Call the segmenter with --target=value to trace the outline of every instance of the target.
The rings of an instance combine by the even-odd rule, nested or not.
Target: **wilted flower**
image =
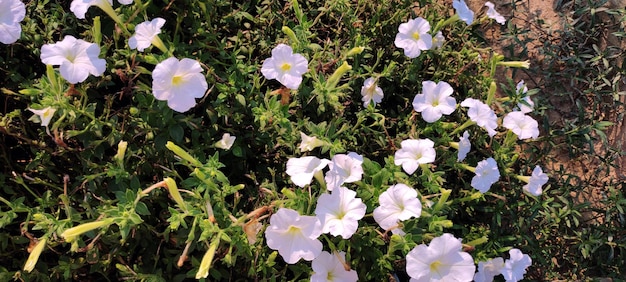
[[[470,254],[462,251],[462,245],[461,240],[448,233],[447,233],[433,239],[428,246],[425,244],[418,245],[409,252],[406,257],[406,270],[412,281],[456,281],[460,282],[467,281],[472,281],[476,267]]]
[[[270,217],[270,223],[265,232],[266,241],[268,246],[272,249],[277,250],[287,263],[292,264],[298,262],[301,258],[308,261],[315,259],[322,251],[322,243],[317,239],[322,233],[322,228],[321,224],[317,218],[313,216],[300,216],[297,211],[285,208],[280,208],[277,212]]]
[[[85,15],[90,6],[97,6],[111,16],[110,13],[112,10],[114,13],[112,6],[112,0],[73,0],[70,6],[70,10],[74,13],[77,18],[81,19],[85,19]],[[126,5],[131,4],[134,0],[119,0],[120,4]]]
[[[320,159],[314,156],[307,156],[299,158],[290,158],[287,163],[286,169],[286,173],[291,176],[291,179],[294,184],[300,187],[303,187],[309,184],[316,173],[320,171],[330,163],[330,160],[324,159]]]
[[[36,115],[38,116],[42,126],[48,127],[49,124],[56,110],[57,109],[55,109],[51,107],[46,107],[46,108],[39,110],[28,108],[28,110],[32,112]]]
[[[184,113],[196,105],[195,98],[199,98],[203,97],[208,88],[207,80],[202,73],[202,69],[199,63],[195,60],[186,58],[179,60],[173,56],[156,65],[152,73],[153,83],[152,90],[156,99],[161,100],[166,100],[169,107],[175,111]]]
[[[422,205],[419,199],[416,190],[404,184],[398,184],[391,186],[379,196],[379,204],[381,205],[374,210],[373,215],[376,222],[385,230],[391,230],[393,234],[398,234],[402,235],[405,233],[399,228],[393,228],[397,226],[399,221],[406,220],[415,217],[420,217],[422,208]]]
[[[475,175],[472,179],[471,186],[476,189],[482,193],[486,193],[490,189],[491,185],[498,181],[500,177],[500,173],[496,162],[494,158],[489,158],[478,163],[475,169]]]
[[[500,14],[495,10],[494,5],[492,2],[487,1],[484,5],[488,7],[487,16],[492,19],[493,19],[498,23],[502,25],[503,25],[506,23],[506,19]]]
[[[345,258],[345,252],[334,253],[332,254],[323,250],[319,256],[312,261],[312,268],[314,273],[311,277],[311,282],[325,282],[329,281],[340,282],[354,282],[358,281],[358,276],[355,270],[346,269],[343,265],[346,265]]]
[[[504,260],[499,257],[497,258],[490,259],[485,262],[478,262],[478,270],[474,277],[474,282],[491,282],[495,276],[500,275],[501,271],[504,267]]]
[[[490,137],[493,137],[496,133],[495,129],[497,128],[497,117],[495,113],[489,106],[478,100],[471,98],[466,98],[461,104],[462,107],[468,107],[468,115],[470,119],[483,128],[487,131]]]
[[[429,139],[409,139],[401,142],[401,149],[396,152],[394,158],[394,165],[402,165],[403,170],[408,174],[412,174],[416,171],[420,164],[424,164],[433,162],[436,156],[436,152],[434,148],[434,142]]]
[[[232,136],[228,133],[224,133],[222,139],[215,143],[214,146],[221,149],[228,150],[232,147],[236,138],[235,136]]]
[[[344,187],[337,187],[329,194],[323,194],[318,197],[315,213],[322,225],[322,229],[323,233],[329,233],[334,236],[342,236],[343,239],[349,239],[356,231],[358,227],[358,220],[364,217],[366,210],[366,206],[361,199],[356,198],[356,192]]]
[[[351,152],[347,154],[337,154],[334,156],[329,164],[329,171],[326,173],[325,180],[328,190],[332,191],[334,188],[339,187],[344,183],[350,183],[361,180],[363,172],[362,166],[363,160],[362,156],[354,152]]]
[[[471,143],[469,139],[469,133],[465,130],[459,142],[457,155],[457,159],[459,162],[465,159],[465,158],[470,151],[471,149]]]
[[[324,141],[318,139],[317,137],[313,136],[308,136],[304,133],[300,131],[301,138],[302,140],[299,146],[300,151],[302,152],[311,151],[315,148],[321,146],[325,144]]]
[[[81,39],[77,39],[70,35],[66,35],[63,40],[53,44],[46,44],[42,46],[40,56],[43,63],[47,65],[60,65],[60,73],[67,81],[73,84],[82,82],[91,74],[95,76],[99,76],[103,74],[106,68],[106,60],[98,58],[100,51],[100,47],[94,43],[87,42]]]
[[[306,58],[300,54],[294,54],[292,49],[290,46],[283,44],[278,44],[272,51],[272,56],[264,61],[261,71],[266,79],[275,79],[277,80],[286,87],[292,89],[297,89],[302,81],[302,75],[308,71],[308,62]]]
[[[445,38],[442,33],[441,31],[438,31],[434,37],[432,39],[432,48],[434,49],[438,49],[442,47],[445,42]]]
[[[361,91],[363,106],[366,107],[372,102],[375,104],[381,102],[384,94],[381,88],[377,84],[376,79],[372,78],[369,78],[364,81],[363,87],[362,85]]]
[[[526,254],[524,254],[518,249],[515,248],[510,250],[509,249],[510,259],[506,260],[503,268],[501,272],[507,282],[514,282],[522,280],[527,269],[532,263],[532,259]]]
[[[15,42],[20,38],[22,29],[21,28],[20,22],[24,19],[26,11],[25,6],[20,0],[0,0],[0,42],[7,44],[11,44]]]
[[[471,25],[473,21],[474,17],[474,13],[467,5],[464,0],[453,0],[452,4],[457,14],[460,18],[462,20],[468,25]]]
[[[519,111],[513,111],[508,114],[504,117],[502,125],[512,131],[517,135],[519,140],[530,138],[536,139],[539,135],[538,124],[536,120],[529,116]]]
[[[437,83],[430,81],[425,81],[421,83],[423,87],[422,93],[416,95],[412,104],[416,112],[420,112],[424,120],[429,123],[439,120],[444,114],[447,115],[451,114],[456,108],[456,101],[454,97],[451,97],[454,91],[452,87],[447,82],[441,81]]]
[[[111,218],[107,218],[102,220],[92,222],[84,223],[68,229],[67,229],[59,235],[64,238],[66,242],[70,243],[76,240],[78,236],[82,235],[82,234],[90,231],[96,229],[107,226],[113,223],[115,219]]]
[[[527,183],[527,184],[523,186],[523,190],[529,193],[534,196],[538,196],[542,194],[542,186],[547,183],[549,179],[547,175],[543,172],[540,166],[535,166],[531,176],[517,176],[517,178]]]
[[[158,36],[161,32],[161,28],[162,28],[166,21],[162,18],[156,18],[151,21],[146,21],[139,24],[135,27],[135,34],[128,39],[128,44],[131,49],[136,49],[141,52],[145,49],[153,45],[162,50],[164,49],[167,50]]]
[[[398,30],[399,32],[396,36],[394,43],[396,47],[404,49],[404,54],[410,58],[415,58],[419,56],[422,50],[429,50],[432,46],[432,36],[428,33],[430,30],[430,25],[428,21],[421,17],[412,19],[405,23],[400,24]]]
[[[23,268],[25,272],[31,272],[34,268],[41,254],[45,247],[47,242],[47,238],[43,236],[37,243],[30,253],[30,254]]]

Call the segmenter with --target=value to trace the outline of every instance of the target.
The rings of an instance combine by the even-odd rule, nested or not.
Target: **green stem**
[[[110,17],[116,22],[125,34],[129,37],[132,35],[127,29],[125,24],[117,14],[109,3],[108,1],[101,1],[97,6],[100,8]]]
[[[469,120],[467,121],[459,127],[454,130],[450,135],[451,136],[453,136],[457,134],[468,127],[474,124],[475,124],[475,122],[471,120]]]

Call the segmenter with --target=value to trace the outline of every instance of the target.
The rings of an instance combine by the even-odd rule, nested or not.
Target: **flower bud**
[[[167,148],[181,158],[189,162],[190,163],[195,166],[202,166],[202,163],[196,159],[183,149],[172,142],[168,141],[166,144],[166,148]]]
[[[47,239],[46,237],[40,239],[32,250],[23,268],[25,272],[31,272],[34,268],[43,250],[46,245]]]

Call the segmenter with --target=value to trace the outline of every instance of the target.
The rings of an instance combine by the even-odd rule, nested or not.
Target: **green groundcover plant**
[[[525,214],[541,207],[549,179],[536,159],[519,154],[541,137],[539,125],[532,115],[536,105],[523,81],[497,86],[494,76],[510,68],[529,68],[528,61],[509,61],[485,46],[477,32],[477,26],[505,24],[506,20],[490,2],[482,11],[471,11],[463,0],[446,3],[439,1],[303,1],[122,1],[90,0],[21,2],[17,0],[0,0],[0,39],[2,46],[3,91],[16,109],[1,116],[3,132],[16,140],[2,177],[0,256],[2,280],[111,280],[180,281],[188,279],[238,280],[384,281],[389,279],[419,281],[442,280],[477,281],[537,279],[544,258],[533,252],[535,238],[518,223]],[[498,87],[506,94],[497,98]]]

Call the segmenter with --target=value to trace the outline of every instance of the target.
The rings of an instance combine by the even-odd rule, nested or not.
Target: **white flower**
[[[297,211],[285,208],[280,208],[277,212],[270,217],[270,223],[265,232],[266,240],[268,247],[279,252],[279,253],[288,264],[293,264],[299,261],[301,258],[308,261],[315,259],[322,251],[322,243],[317,239],[322,233],[322,227],[318,219],[313,216],[300,216]]]
[[[549,179],[547,175],[543,172],[540,166],[536,166],[533,171],[531,176],[527,182],[529,184],[527,184],[523,186],[523,190],[535,196],[538,196],[542,194],[542,186],[547,183]]]
[[[169,107],[175,111],[184,113],[196,105],[195,98],[199,98],[203,97],[208,88],[207,80],[202,73],[202,69],[200,65],[197,61],[186,58],[179,60],[173,56],[156,65],[152,73],[153,83],[152,88],[154,97],[159,100],[166,100]]]
[[[536,120],[520,111],[513,111],[508,114],[504,117],[502,125],[512,131],[517,135],[520,140],[529,138],[536,139],[539,135],[538,124]]]
[[[403,235],[404,233],[401,229],[397,227],[399,221],[406,220],[414,217],[418,218],[421,215],[422,205],[420,201],[417,197],[417,191],[414,189],[404,184],[398,184],[391,186],[379,196],[379,204],[381,205],[374,210],[373,215],[376,222],[385,230],[391,230],[393,234]]]
[[[444,114],[447,115],[451,114],[456,108],[456,101],[454,97],[450,97],[454,91],[452,87],[447,82],[441,81],[437,83],[430,81],[424,81],[422,84],[422,93],[416,95],[412,104],[416,112],[420,112],[424,120],[429,123],[432,123],[440,119]]]
[[[319,171],[320,171],[330,163],[330,160],[324,159],[320,159],[314,156],[306,156],[299,158],[290,158],[287,163],[286,168],[286,173],[291,176],[291,179],[294,184],[300,187],[304,187],[310,183],[314,175]]]
[[[522,97],[522,102],[518,103],[519,110],[523,113],[529,113],[533,111],[535,105],[533,101],[530,96],[526,96],[525,94],[527,93],[528,89],[524,82],[524,80],[520,80],[516,86],[516,91],[518,95],[524,95],[523,99]]]
[[[396,47],[404,49],[404,54],[410,58],[415,58],[419,56],[422,50],[429,50],[432,46],[432,36],[428,33],[430,30],[430,25],[428,21],[421,17],[412,19],[405,23],[400,24],[398,30],[399,32],[396,36],[394,43]]]
[[[372,102],[375,104],[381,102],[384,94],[381,88],[377,84],[375,78],[369,78],[364,81],[363,87],[362,85],[361,91],[363,106],[366,107]]]
[[[334,236],[342,236],[343,239],[349,239],[356,231],[358,227],[358,220],[362,219],[366,212],[366,206],[361,199],[356,198],[356,192],[344,187],[338,187],[329,194],[323,194],[318,198],[315,213],[322,225],[322,229],[323,233],[329,233]]]
[[[324,251],[312,261],[312,268],[314,273],[311,277],[311,282],[325,282],[329,281],[338,282],[354,282],[358,281],[358,276],[356,270],[348,270],[344,267],[345,263],[345,252],[333,253],[334,254]]]
[[[325,177],[328,191],[333,191],[334,188],[339,187],[344,183],[350,183],[358,181],[362,179],[363,169],[362,170],[363,157],[355,152],[351,152],[347,154],[337,154],[334,156],[329,164],[329,170]]]
[[[85,19],[85,15],[89,7],[93,6],[97,6],[103,10],[112,9],[112,0],[73,0],[70,6],[70,10],[74,13],[77,18],[81,19]],[[119,0],[120,4],[126,5],[131,4],[134,0]]]
[[[224,133],[222,139],[215,143],[214,146],[221,149],[228,150],[232,147],[236,138],[235,136],[232,136],[228,133]]]
[[[469,135],[468,131],[464,131],[464,132],[459,142],[459,146],[457,154],[457,159],[459,162],[465,159],[465,158],[470,151],[471,149],[471,143],[469,139]]]
[[[20,38],[22,29],[21,28],[20,22],[24,19],[26,11],[25,6],[20,0],[0,0],[0,42],[7,44],[11,44],[15,42]]]
[[[91,74],[95,76],[99,76],[103,74],[106,68],[106,60],[98,58],[100,51],[100,47],[94,43],[87,42],[81,39],[77,39],[70,35],[66,35],[63,40],[53,44],[46,44],[42,46],[40,56],[43,63],[47,65],[60,65],[60,73],[67,81],[73,84],[82,82]]]
[[[492,2],[487,1],[484,5],[488,7],[487,16],[490,18],[496,20],[496,22],[502,25],[504,25],[506,21],[506,19],[500,14],[495,10],[494,5]]]
[[[317,137],[313,136],[311,137],[302,132],[300,132],[302,141],[301,142],[299,146],[300,151],[302,152],[311,151],[315,148],[324,145],[324,142],[318,139]]]
[[[500,275],[501,271],[504,267],[504,260],[500,257],[490,259],[485,262],[478,262],[478,272],[474,276],[474,282],[491,282],[495,276]]]
[[[433,162],[436,156],[436,152],[434,148],[434,142],[429,139],[409,139],[401,142],[401,149],[396,152],[394,158],[394,165],[402,165],[403,170],[408,174],[412,174],[416,171],[420,164],[424,164]]]
[[[277,80],[286,87],[292,89],[298,89],[298,88],[302,81],[302,75],[308,71],[308,62],[306,58],[300,54],[294,54],[292,49],[290,46],[283,44],[278,44],[272,51],[272,56],[264,61],[261,71],[266,79],[275,79]]]
[[[478,163],[475,169],[475,175],[472,179],[471,184],[472,187],[483,193],[487,192],[490,189],[491,185],[498,181],[500,177],[500,173],[496,162],[494,158],[489,158]]]
[[[509,249],[510,259],[506,260],[504,268],[502,270],[502,274],[507,282],[514,282],[522,280],[527,269],[532,263],[532,259],[526,254],[524,254],[518,249],[515,248],[510,250]]]
[[[155,40],[158,40],[157,35],[161,33],[161,29],[166,21],[161,18],[156,18],[151,21],[146,21],[139,24],[135,27],[135,34],[128,39],[128,44],[131,49],[136,49],[142,53],[145,49],[151,46]]]
[[[47,127],[49,124],[56,110],[57,109],[55,109],[51,107],[46,107],[46,108],[39,110],[28,108],[28,110],[29,110],[39,117],[41,124],[41,126],[43,126]]]
[[[473,21],[474,17],[474,13],[467,5],[464,0],[453,0],[452,4],[457,13],[461,20],[463,20],[467,25],[471,25]]]
[[[442,33],[441,31],[438,31],[434,37],[432,39],[432,48],[434,49],[438,49],[442,47],[445,42],[445,38]]]
[[[424,244],[418,245],[409,252],[406,257],[406,268],[407,274],[411,277],[410,281],[458,281],[456,282],[472,281],[476,267],[470,254],[462,251],[462,245],[461,240],[445,232],[442,236],[434,238],[428,246]]]
[[[471,98],[466,98],[460,105],[464,107],[468,107],[468,115],[472,121],[476,122],[476,124],[487,130],[490,137],[493,137],[496,133],[495,129],[497,128],[497,117],[495,113],[489,106],[478,100]]]

